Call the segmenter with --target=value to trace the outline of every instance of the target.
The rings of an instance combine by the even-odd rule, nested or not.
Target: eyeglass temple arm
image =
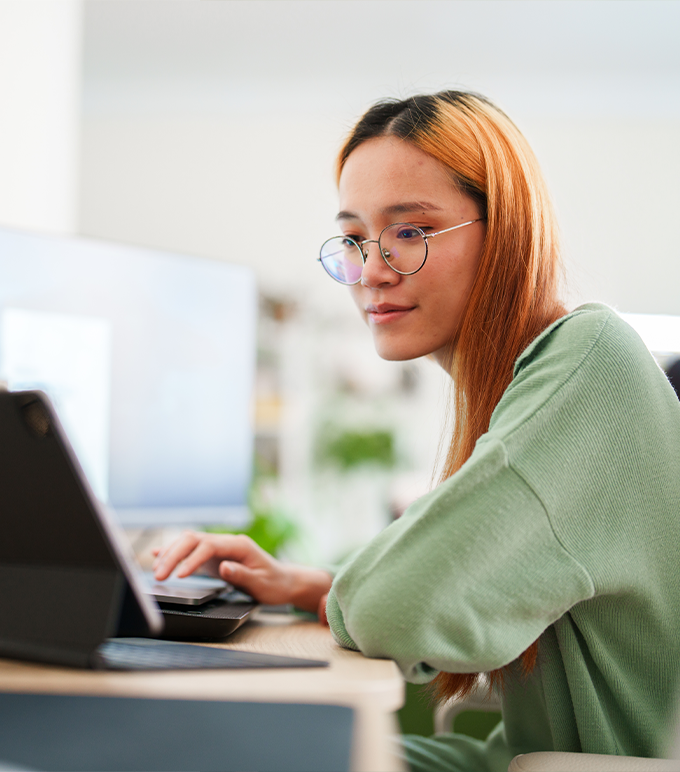
[[[484,220],[486,218],[478,218],[473,220],[465,222],[449,228],[433,233],[427,234],[423,234],[425,239],[427,239],[450,231],[455,230],[474,223],[480,221]]]

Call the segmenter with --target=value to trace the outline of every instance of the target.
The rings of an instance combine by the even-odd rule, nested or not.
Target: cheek
[[[452,301],[457,303],[466,302],[471,292],[478,272],[481,255],[481,246],[474,245],[464,253],[458,255],[451,261],[445,274],[441,276],[437,286],[432,288],[434,292],[441,292],[442,286],[447,286],[449,290],[448,294]]]

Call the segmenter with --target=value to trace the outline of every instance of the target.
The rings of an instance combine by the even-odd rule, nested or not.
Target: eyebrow
[[[414,202],[406,202],[391,205],[380,210],[380,214],[383,216],[408,213],[419,211],[443,211],[442,208],[429,202],[416,201]],[[351,219],[360,220],[359,214],[344,210],[339,212],[335,219],[337,221]]]

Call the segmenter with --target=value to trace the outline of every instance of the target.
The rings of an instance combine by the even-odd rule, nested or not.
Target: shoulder
[[[597,404],[600,414],[615,406],[619,411],[656,393],[660,402],[666,401],[671,390],[657,363],[636,332],[610,307],[595,303],[582,306],[561,318],[544,330],[520,355],[515,363],[513,379],[494,412],[490,427],[505,434],[539,414],[543,420],[551,413],[568,406],[573,410],[588,407],[587,413]]]
[[[570,313],[559,319],[547,328],[522,352],[516,361],[514,369],[515,379],[535,362],[542,364],[548,357],[557,356],[563,358],[565,371],[579,367],[589,358],[607,357],[624,350],[646,358],[652,358],[636,332],[611,308],[603,304],[591,303],[579,307]]]

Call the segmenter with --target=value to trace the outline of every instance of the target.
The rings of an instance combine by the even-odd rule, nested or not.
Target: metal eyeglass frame
[[[334,239],[344,238],[353,243],[362,255],[363,266],[368,258],[368,250],[363,247],[371,243],[377,243],[380,254],[387,266],[396,273],[400,275],[412,275],[420,271],[425,264],[428,254],[428,239],[469,225],[487,218],[477,218],[446,229],[441,230],[434,233],[425,233],[421,228],[410,223],[392,223],[384,228],[377,239],[369,239],[358,242],[350,237],[340,235],[329,238],[321,245],[320,253],[326,244]],[[385,231],[399,225],[409,226],[417,231],[423,239],[425,246],[425,253],[422,262],[418,268],[413,271],[400,271],[388,262],[389,251],[383,249],[380,241]],[[332,279],[346,286],[352,286],[358,284],[361,280],[361,274],[355,282],[344,282],[334,276],[325,266],[320,255],[317,259]]]

